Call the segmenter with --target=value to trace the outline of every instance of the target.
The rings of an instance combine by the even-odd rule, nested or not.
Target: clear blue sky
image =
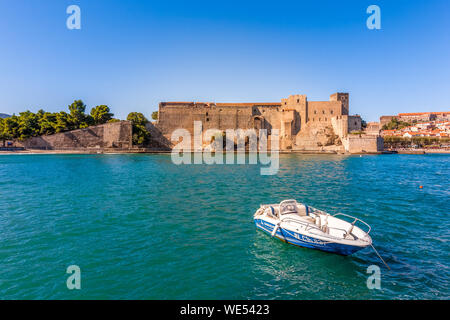
[[[181,1],[53,0],[0,0],[0,112],[12,114],[28,109],[36,111],[40,108],[50,111],[65,110],[74,99],[82,99],[89,107],[107,103],[118,118],[125,118],[130,111],[142,112],[149,117],[160,101],[273,102],[292,94],[306,94],[309,100],[327,100],[330,94],[337,91],[350,93],[350,111],[369,121],[377,120],[380,115],[424,111],[450,111],[450,0],[334,1],[233,1]],[[66,25],[66,7],[75,3],[81,7],[81,30],[67,30]],[[372,3],[381,7],[381,30],[370,30],[366,28],[367,8]]]

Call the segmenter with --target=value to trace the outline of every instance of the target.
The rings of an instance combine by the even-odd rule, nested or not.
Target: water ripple
[[[284,155],[280,156],[280,170],[276,176],[261,176],[257,165],[172,165],[169,155],[37,155],[0,157],[0,299],[130,299],[448,299],[450,272],[449,254],[450,224],[449,218],[450,164],[448,155],[394,155],[361,157],[336,155]],[[369,290],[366,285],[368,265],[381,263],[371,250],[366,249],[348,258],[288,245],[255,230],[251,216],[260,203],[278,202],[286,198],[294,198],[332,213],[342,212],[358,216],[370,223],[375,246],[391,267],[391,272],[382,267],[381,290]],[[82,272],[82,291],[66,289],[66,267],[72,264],[80,265]]]

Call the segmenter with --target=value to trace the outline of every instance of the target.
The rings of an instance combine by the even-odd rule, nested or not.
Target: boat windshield
[[[294,200],[285,200],[280,203],[280,213],[281,215],[288,214],[294,214],[298,213],[297,204],[298,203]]]

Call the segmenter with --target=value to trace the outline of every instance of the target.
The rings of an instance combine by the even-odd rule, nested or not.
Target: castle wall
[[[281,99],[281,105],[283,109],[288,110],[293,110],[297,115],[297,121],[294,125],[297,130],[295,131],[300,131],[306,125],[309,111],[308,107],[308,103],[306,95],[291,95],[285,99]]]
[[[363,134],[359,135],[353,135],[349,134],[343,141],[344,146],[347,152],[352,153],[375,153],[383,151],[383,138],[379,136],[373,135],[367,135]]]
[[[342,114],[342,103],[339,101],[308,101],[308,119],[307,121],[316,125],[331,125],[331,118]]]
[[[359,115],[355,115],[353,116],[348,116],[348,132],[357,131],[361,131],[362,129],[362,120],[360,116]]]
[[[367,126],[365,130],[366,134],[378,135],[380,132],[381,126],[379,122],[370,122],[366,124],[368,125]]]
[[[381,116],[380,119],[380,125],[381,127],[390,122],[391,122],[392,119],[397,118],[397,116]]]
[[[346,115],[341,115],[343,116],[339,116],[333,117],[331,121],[334,132],[340,137],[343,138],[347,136],[348,134],[348,116]]]
[[[335,93],[330,96],[330,101],[308,101],[306,95],[291,95],[287,98],[281,99],[281,103],[205,103],[183,102],[162,102],[159,106],[159,118],[156,126],[169,141],[173,131],[180,128],[187,129],[192,137],[194,126],[194,121],[201,121],[204,131],[210,129],[216,129],[224,131],[228,129],[267,129],[269,135],[273,129],[278,129],[280,133],[280,149],[305,150],[321,150],[325,147],[330,147],[334,144],[341,146],[340,138],[346,138],[351,131],[361,131],[361,116],[349,116],[349,93]],[[353,141],[346,144],[346,151],[352,145],[356,146],[357,142]]]
[[[85,148],[132,148],[132,126],[130,121],[121,121],[119,122],[109,123],[76,130],[50,135],[46,135],[30,138],[20,143],[24,147],[28,149],[35,149],[58,150]]]
[[[159,116],[157,126],[165,136],[169,136],[174,130],[182,128],[187,130],[193,135],[194,121],[202,121],[203,131],[212,128],[221,130],[232,129],[246,129],[253,128],[253,105],[238,104],[232,105],[223,104],[187,103],[160,103]]]

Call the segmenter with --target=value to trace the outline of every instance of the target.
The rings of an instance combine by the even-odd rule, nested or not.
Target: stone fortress
[[[367,134],[362,131],[362,123],[360,115],[349,115],[349,93],[333,93],[328,101],[308,101],[306,95],[291,95],[280,102],[266,103],[213,103],[191,102],[160,102],[159,107],[159,117],[154,126],[170,142],[172,131],[181,128],[188,130],[193,135],[194,121],[202,121],[203,131],[209,129],[216,129],[225,131],[227,129],[266,129],[269,136],[272,129],[278,129],[280,137],[279,144],[280,151],[358,153],[371,152],[378,152],[383,150],[383,139],[377,134]]]

